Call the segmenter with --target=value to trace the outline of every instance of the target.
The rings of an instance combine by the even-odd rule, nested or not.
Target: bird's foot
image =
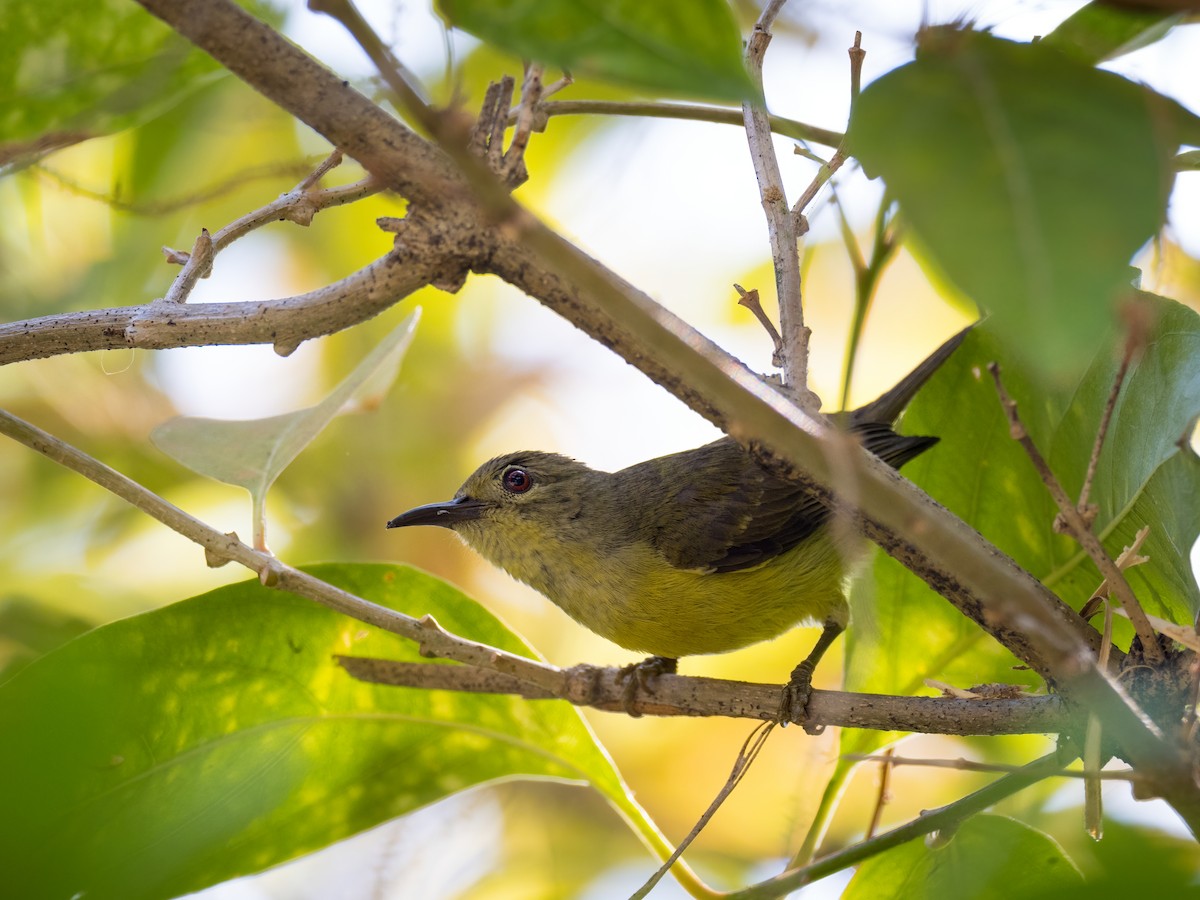
[[[812,693],[811,681],[815,665],[810,659],[806,659],[793,670],[789,682],[783,688],[778,719],[781,724],[786,725],[793,722],[801,725],[808,733],[816,735],[824,732],[824,725],[810,726],[804,723],[808,716],[807,709]]]
[[[623,702],[626,713],[632,717],[639,717],[643,715],[635,709],[639,692],[653,693],[652,684],[662,674],[676,674],[678,659],[659,656],[652,656],[640,662],[624,666],[618,671],[617,680],[624,683]]]

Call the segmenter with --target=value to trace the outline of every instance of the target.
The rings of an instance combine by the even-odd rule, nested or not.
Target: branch
[[[102,309],[52,315],[0,325],[0,365],[70,353],[119,348],[159,349],[224,344],[272,344],[280,355],[290,355],[304,340],[335,332],[367,320],[424,286],[461,276],[461,265],[449,256],[451,248],[422,247],[419,253],[392,252],[340,281],[300,296],[262,301],[180,304],[159,300],[144,305]]]
[[[814,690],[805,724],[960,735],[983,735],[1069,732],[1078,724],[1057,695],[995,700],[964,700],[942,697],[907,697]],[[557,671],[562,679],[555,688],[525,683],[488,669],[357,657],[337,656],[337,662],[358,680],[394,686],[467,692],[516,694],[532,700],[555,699],[619,714],[630,710],[625,700],[626,684],[620,677],[621,668],[583,665]],[[692,676],[662,675],[655,679],[649,693],[639,691],[631,706],[636,713],[654,716],[715,716],[773,721],[778,719],[780,686]]]

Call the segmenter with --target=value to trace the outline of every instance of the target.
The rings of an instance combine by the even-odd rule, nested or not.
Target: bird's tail
[[[973,326],[968,326],[945,342],[898,383],[875,400],[849,413],[849,424],[852,429],[857,430],[859,426],[869,423],[891,424],[895,421],[920,388],[953,353],[957,349]]]

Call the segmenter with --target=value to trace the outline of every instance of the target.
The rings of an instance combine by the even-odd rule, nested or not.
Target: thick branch
[[[985,735],[1071,732],[1077,727],[1057,695],[997,700],[963,700],[941,697],[907,697],[815,690],[807,709],[806,726],[835,726],[960,735]],[[531,699],[557,699],[610,712],[629,712],[625,699],[626,684],[620,677],[620,669],[579,666],[560,671],[562,684],[552,691],[490,670],[470,666],[404,662],[382,659],[338,656],[338,662],[358,680],[395,686],[468,692],[516,694]],[[655,679],[649,694],[640,691],[632,707],[639,714],[659,716],[721,716],[773,721],[778,718],[780,686],[708,678],[662,675]]]

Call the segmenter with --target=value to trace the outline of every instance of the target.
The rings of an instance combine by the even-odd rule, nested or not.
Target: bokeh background
[[[249,535],[249,504],[242,491],[200,479],[157,451],[146,438],[156,425],[177,414],[247,419],[312,405],[416,305],[425,312],[395,388],[372,414],[341,416],[283,475],[270,496],[268,541],[289,564],[337,560],[403,560],[445,577],[485,603],[553,663],[624,663],[633,656],[587,633],[537,594],[496,572],[439,529],[385,532],[383,522],[413,505],[447,498],[481,460],[517,448],[554,449],[608,470],[713,439],[714,428],[564,321],[495,279],[472,277],[457,296],[425,289],[364,326],[306,344],[285,360],[266,347],[104,352],[22,363],[0,369],[0,404],[121,470],[216,527]],[[328,149],[322,140],[233,79],[225,77],[150,123],[58,153],[0,182],[0,313],[5,321],[72,310],[144,303],[163,294],[174,275],[159,246],[189,248],[201,227],[218,228],[291,188]],[[774,313],[766,230],[743,133],[729,126],[633,119],[563,117],[533,139],[520,199],[578,244],[759,371],[770,369],[770,341],[736,299],[733,282],[759,289]],[[635,838],[597,796],[573,785],[516,783],[474,790],[294,865],[210,891],[220,897],[411,896],[438,897],[619,896],[637,887],[650,865]],[[210,571],[197,548],[77,477],[14,444],[0,442],[0,672],[82,630],[245,577],[233,567]],[[1080,5],[1072,3],[797,2],[785,14],[767,58],[767,95],[773,112],[833,129],[844,128],[849,102],[847,47],[863,31],[865,83],[910,58],[918,25],[965,18],[1017,39],[1045,33]],[[694,855],[705,874],[732,885],[772,873],[801,840],[837,750],[833,732],[814,739],[791,728],[773,737],[759,763],[698,841]],[[195,300],[248,300],[301,293],[340,278],[385,253],[390,239],[373,225],[377,215],[402,215],[402,201],[377,197],[320,214],[307,230],[283,222],[256,232],[221,255]],[[589,720],[641,801],[672,838],[682,838],[722,784],[749,727],[744,722],[652,720],[588,713]],[[903,250],[884,276],[854,376],[851,404],[872,399],[969,318],[967,312]],[[448,35],[426,2],[362,2],[363,12],[442,101],[456,83],[470,109],[488,81],[520,68],[460,35]],[[834,406],[850,322],[853,277],[827,187],[816,203],[807,242],[806,316],[814,332],[812,387]],[[1200,174],[1180,177],[1167,239],[1143,251],[1143,286],[1196,306],[1200,300]],[[1193,76],[1200,38],[1194,25],[1113,65],[1200,111],[1200,83]],[[281,6],[288,35],[369,94],[378,90],[365,57],[334,23],[292,2]],[[768,645],[683,663],[684,673],[780,682],[810,647],[816,631],[800,629]],[[962,795],[989,776],[903,768],[894,773],[885,826]],[[830,847],[862,835],[877,795],[876,770],[865,766],[851,784],[830,831]],[[1009,811],[1051,820],[1078,817],[1081,789],[1047,784],[1010,800]],[[1167,841],[1181,832],[1168,812],[1129,800],[1127,787],[1108,787],[1109,839],[1121,841],[1123,821],[1151,821]],[[836,192],[849,221],[866,239],[881,193],[859,173],[846,170]],[[901,745],[904,755],[990,758],[1000,741],[918,738]],[[794,198],[817,168],[778,140],[785,181]],[[1006,752],[1035,756],[1048,745],[1039,738],[1004,739]],[[817,687],[837,687],[840,647],[817,672]],[[613,87],[580,84],[562,96],[625,98]],[[844,878],[813,887],[811,896],[835,896]],[[345,183],[361,175],[351,162],[330,179]],[[1062,829],[1081,838],[1070,852],[1087,856],[1081,825]],[[747,26],[756,9],[737,3]]]

